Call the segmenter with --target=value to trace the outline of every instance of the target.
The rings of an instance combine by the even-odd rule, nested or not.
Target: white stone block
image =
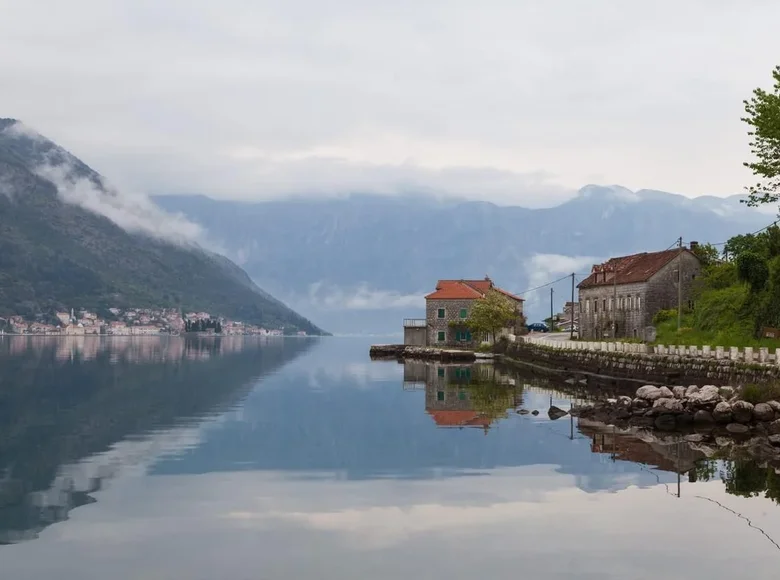
[[[709,358],[712,356],[711,347],[710,345],[704,345],[702,348],[702,356],[705,358]]]
[[[759,362],[764,363],[770,362],[769,361],[769,351],[767,347],[760,347],[759,350]]]
[[[750,363],[754,362],[754,354],[753,347],[744,347],[744,358],[745,362]]]
[[[724,347],[722,346],[716,346],[715,354],[715,358],[719,360],[724,358]]]
[[[740,352],[738,347],[730,347],[729,355],[730,359],[734,361],[738,361],[740,358]]]

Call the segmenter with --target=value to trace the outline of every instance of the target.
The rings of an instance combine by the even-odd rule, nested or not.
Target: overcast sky
[[[181,0],[0,0],[0,116],[16,117],[72,151],[117,184],[150,193],[201,193],[225,197],[262,198],[292,193],[431,191],[530,206],[553,204],[587,183],[618,183],[633,189],[652,188],[691,195],[739,193],[753,179],[741,164],[749,155],[742,103],[756,86],[771,86],[771,69],[780,62],[780,3],[775,0],[690,0],[680,1],[572,0],[398,0],[391,2],[348,0]]]

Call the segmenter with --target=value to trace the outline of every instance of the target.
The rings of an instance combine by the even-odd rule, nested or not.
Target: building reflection
[[[425,390],[425,409],[439,428],[479,428],[487,432],[493,423],[508,416],[508,411],[522,405],[522,389],[517,387],[514,380],[510,375],[503,373],[491,364],[450,364],[408,360],[404,364],[403,389],[408,390]]]
[[[55,360],[60,362],[91,361],[103,354],[107,355],[112,363],[126,362],[131,364],[168,362],[183,360],[206,361],[215,356],[238,353],[247,348],[277,343],[284,339],[280,337],[248,336],[194,336],[190,337],[162,336],[27,336],[6,336],[0,336],[0,356],[5,355],[13,357],[20,356],[33,352],[53,351]]]
[[[68,518],[72,509],[96,501],[92,494],[101,489],[106,481],[127,470],[147,469],[162,457],[180,454],[198,444],[201,427],[236,406],[261,378],[308,351],[314,343],[310,340],[267,337],[88,337],[81,336],[35,337],[7,337],[0,341],[0,469],[0,545],[34,539],[45,527]]]

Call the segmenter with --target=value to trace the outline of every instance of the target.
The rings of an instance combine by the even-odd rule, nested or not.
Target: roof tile
[[[601,264],[594,265],[590,275],[578,284],[578,288],[586,288],[602,286],[644,282],[649,279],[682,252],[691,252],[684,248],[668,250],[660,252],[648,252],[613,258]],[[600,276],[603,272],[604,277]]]

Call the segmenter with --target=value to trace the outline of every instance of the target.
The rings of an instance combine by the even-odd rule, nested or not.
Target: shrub
[[[780,400],[780,384],[774,383],[764,384],[759,385],[755,384],[749,384],[744,386],[741,390],[740,395],[742,399],[751,403],[754,404],[766,402],[772,400]]]
[[[660,324],[669,320],[671,320],[677,316],[677,310],[669,309],[667,310],[661,310],[656,313],[653,318],[653,324],[656,325]]]

